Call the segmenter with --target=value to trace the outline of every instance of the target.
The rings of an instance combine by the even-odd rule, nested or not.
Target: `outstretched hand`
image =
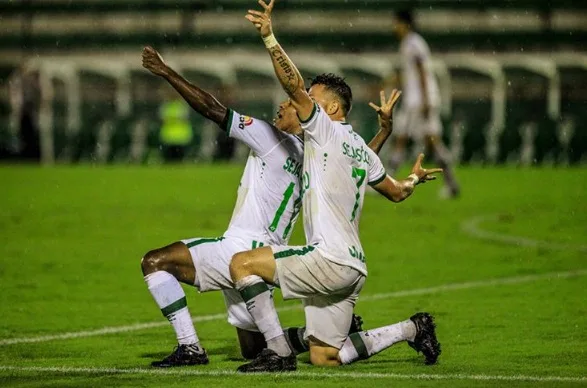
[[[419,179],[418,183],[424,183],[431,180],[435,180],[437,178],[432,174],[442,173],[443,171],[441,168],[425,169],[421,166],[424,156],[421,152],[418,156],[416,161],[412,169],[411,173],[416,175]]]
[[[379,123],[380,127],[384,127],[388,126],[391,122],[393,115],[393,110],[396,104],[400,97],[402,92],[396,89],[393,89],[389,99],[386,99],[385,91],[383,90],[380,91],[380,100],[381,106],[378,106],[372,102],[369,103],[369,106],[375,110],[378,114]]]
[[[154,48],[150,46],[146,46],[143,50],[142,55],[142,66],[156,75],[164,75],[167,70],[167,66],[158,52]]]
[[[272,34],[271,15],[275,0],[271,0],[268,5],[264,0],[258,0],[258,2],[264,10],[264,12],[253,10],[249,10],[245,18],[251,22],[257,29],[264,38],[269,36]]]

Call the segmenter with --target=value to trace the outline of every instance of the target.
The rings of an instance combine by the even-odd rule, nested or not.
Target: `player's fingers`
[[[375,110],[377,112],[379,112],[381,109],[382,108],[378,106],[372,102],[369,102],[369,106]]]
[[[252,15],[246,15],[245,18],[251,22],[254,23],[261,23],[261,20],[258,18]]]
[[[259,11],[253,10],[249,10],[248,13],[259,17],[264,17],[265,15],[264,13]]]
[[[380,92],[380,103],[382,107],[384,106],[386,102],[385,92],[386,91],[382,90]]]
[[[391,93],[389,98],[386,103],[389,105],[390,104],[391,104],[397,92],[396,88],[395,90],[394,88]]]
[[[435,168],[431,169],[427,169],[426,171],[427,175],[441,173],[443,172],[443,169],[441,168]]]
[[[401,95],[401,91],[394,90],[394,92],[390,98],[390,102],[389,102],[391,106],[394,106],[396,102],[397,102]]]
[[[420,153],[417,158],[416,162],[417,164],[421,164],[423,160],[425,155],[422,153]]]
[[[266,10],[268,10],[269,5],[265,3],[266,2],[262,0],[258,0],[258,4],[261,5],[262,8]]]

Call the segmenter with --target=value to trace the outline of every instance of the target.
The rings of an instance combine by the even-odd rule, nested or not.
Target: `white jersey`
[[[360,136],[354,132],[350,124],[332,121],[329,117],[316,103],[314,111],[308,121],[301,124],[305,131],[304,142],[303,202],[304,222],[307,243],[315,246],[327,260],[354,268],[366,275],[365,255],[359,239],[359,222],[367,183],[373,185],[382,181],[386,176],[384,168],[378,156],[368,147]]]
[[[302,173],[303,157],[303,143],[300,138],[281,132],[267,122],[249,117],[230,110],[226,130],[229,136],[242,141],[251,149],[238,190],[237,202],[228,228],[224,236],[258,241],[261,245],[285,245],[289,239],[301,207],[300,178]]]
[[[429,47],[422,37],[417,32],[410,32],[401,42],[400,49],[402,68],[402,89],[403,93],[402,98],[403,103],[409,108],[421,107],[423,105],[421,85],[417,65],[418,61],[422,63],[427,83],[428,97],[430,106],[437,107],[440,105],[440,99],[437,81],[431,69],[431,60]]]

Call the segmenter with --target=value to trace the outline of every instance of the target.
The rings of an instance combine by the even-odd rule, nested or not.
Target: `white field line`
[[[489,231],[482,229],[480,225],[485,222],[490,221],[498,221],[498,215],[491,215],[489,216],[483,216],[475,217],[462,223],[461,228],[466,234],[479,239],[511,245],[527,247],[536,247],[554,250],[577,250],[583,252],[587,252],[587,245],[575,245],[555,243],[547,241],[532,239],[524,237],[516,236]]]
[[[551,279],[562,279],[583,276],[587,275],[587,269],[580,269],[571,271],[510,277],[499,278],[477,281],[447,284],[440,286],[368,295],[360,296],[360,301],[371,301],[418,295],[429,295],[448,291],[461,290],[499,285],[519,284]],[[13,338],[0,340],[0,346],[24,343],[34,343],[106,335],[162,327],[169,325],[167,321],[163,319],[161,321],[121,326],[107,327],[101,329],[85,331],[69,332],[52,335],[29,337]],[[220,320],[226,319],[226,313],[209,315],[195,316],[193,318],[194,323],[200,322]],[[301,304],[282,307],[276,310],[280,312],[301,309]]]
[[[514,375],[510,376],[500,375],[433,374],[408,374],[384,373],[338,372],[312,372],[298,371],[289,373],[274,374],[264,373],[255,375],[265,375],[274,378],[294,379],[299,378],[316,378],[365,379],[448,380],[496,381],[518,381],[541,382],[587,382],[587,377],[541,376]],[[234,376],[246,377],[241,373],[231,370],[209,370],[187,369],[146,369],[134,368],[130,369],[114,368],[59,367],[26,367],[0,366],[0,371],[13,372],[59,373],[69,375],[83,374],[88,375],[142,374],[147,375],[192,376],[206,376],[211,377]]]

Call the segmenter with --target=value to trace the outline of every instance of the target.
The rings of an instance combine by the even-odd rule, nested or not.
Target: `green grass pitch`
[[[314,368],[301,355],[297,373],[282,375],[241,376],[233,373],[241,362],[234,329],[225,322],[223,301],[219,293],[198,294],[193,288],[185,287],[199,336],[211,357],[211,365],[160,371],[149,368],[149,362],[168,354],[175,344],[173,332],[157,308],[143,282],[139,262],[145,251],[187,237],[221,236],[230,218],[242,167],[229,165],[170,167],[62,167],[0,166],[0,386],[202,386],[359,387],[368,386],[574,386],[587,384],[587,175],[586,169],[460,168],[458,172],[464,195],[457,201],[438,201],[439,182],[426,183],[406,203],[394,204],[369,194],[364,208],[361,233],[370,273],[355,312],[363,316],[367,328],[393,323],[423,309],[437,316],[439,338],[444,348],[439,364],[429,368],[406,344],[399,344],[366,361],[335,369]],[[304,316],[297,303],[276,298],[283,326],[302,324]],[[300,221],[291,243],[304,243]]]

